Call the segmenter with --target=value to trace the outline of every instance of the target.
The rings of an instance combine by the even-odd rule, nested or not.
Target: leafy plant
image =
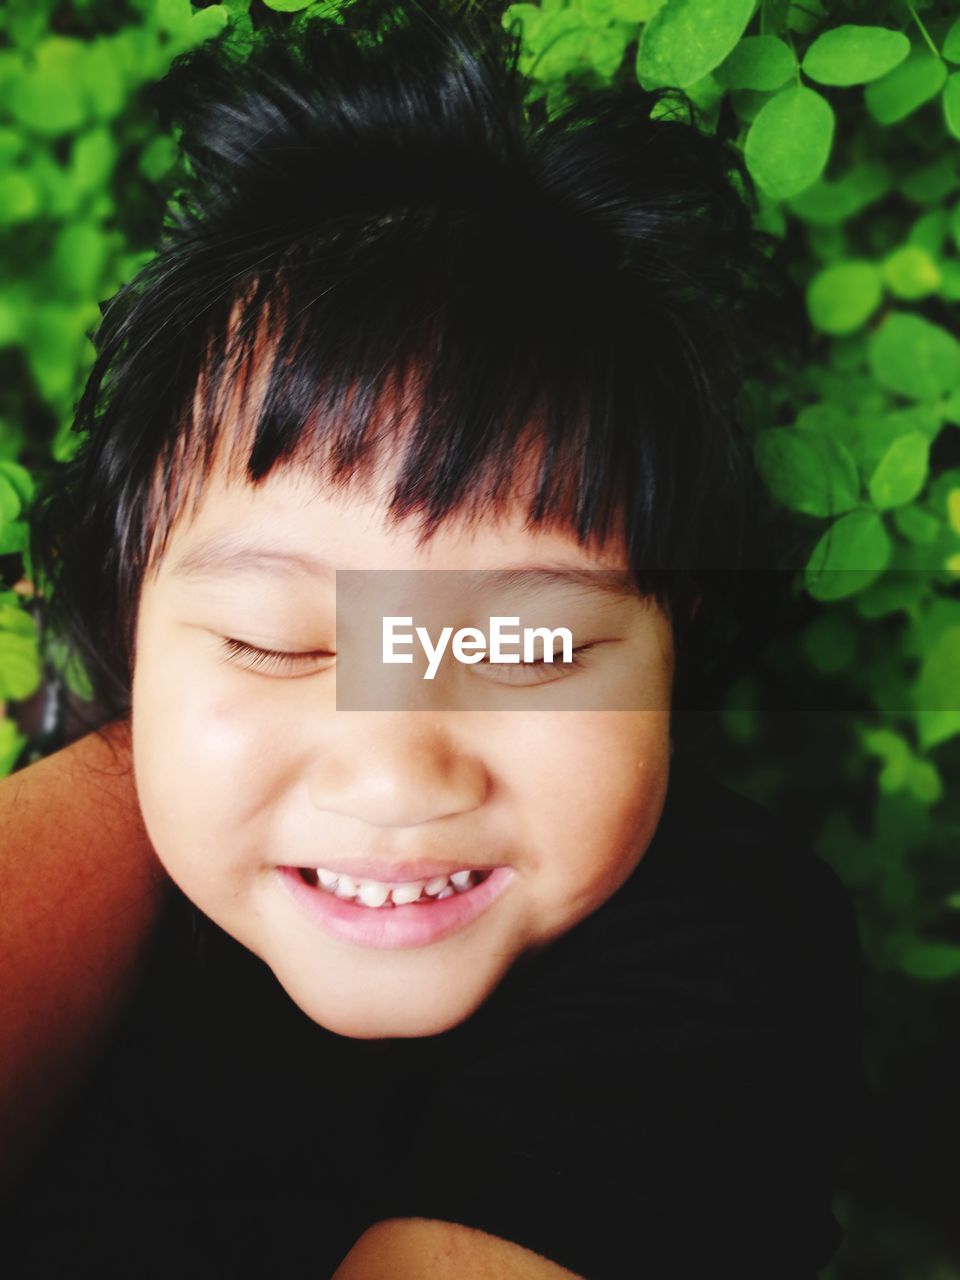
[[[772,351],[742,389],[740,410],[755,430],[756,459],[773,503],[792,516],[795,532],[787,571],[803,613],[791,636],[774,638],[725,693],[718,758],[729,781],[795,818],[855,893],[877,1018],[871,1032],[871,1072],[877,1088],[891,1087],[908,1046],[928,1044],[945,982],[960,974],[960,797],[944,783],[960,757],[960,349],[955,305],[960,299],[960,20],[953,4],[916,0],[545,0],[506,6],[503,21],[519,29],[531,94],[551,112],[584,87],[631,79],[670,90],[664,108],[740,147],[760,194],[759,223],[771,233],[807,307],[810,353],[799,368]],[[55,645],[38,654],[24,536],[34,471],[73,452],[70,417],[90,361],[99,303],[133,272],[155,237],[160,196],[177,160],[175,140],[160,134],[139,96],[180,51],[219,34],[249,42],[261,20],[298,22],[339,16],[338,0],[237,0],[194,6],[187,0],[10,0],[0,14],[0,218],[7,231],[0,315],[0,563],[19,590],[0,592],[0,700],[22,703],[65,658]],[[870,1217],[853,1190],[846,1201],[854,1248],[850,1274],[921,1275],[885,1238],[883,1259],[856,1223]],[[25,738],[11,716],[0,722],[0,773],[22,761]],[[80,692],[84,675],[73,666],[66,678]],[[787,712],[776,710],[785,687],[794,696]],[[942,1261],[930,1242],[928,1276]]]

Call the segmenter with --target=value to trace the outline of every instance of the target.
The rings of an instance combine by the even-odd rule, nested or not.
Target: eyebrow
[[[335,567],[327,561],[310,553],[279,547],[253,544],[234,535],[217,535],[202,542],[174,562],[170,570],[171,576],[181,579],[202,580],[254,573],[278,575],[286,577],[310,577],[334,580]]]
[[[534,590],[542,586],[555,585],[578,588],[587,592],[630,598],[642,596],[637,584],[628,570],[610,570],[546,565],[502,570],[483,571],[492,586],[505,588],[526,587]]]
[[[173,563],[169,573],[178,579],[207,580],[253,573],[279,575],[290,578],[310,577],[334,582],[337,570],[329,561],[307,552],[287,548],[253,544],[234,535],[217,535],[200,543]],[[463,572],[484,576],[484,586],[496,588],[522,587],[534,590],[540,587],[558,585],[621,598],[636,598],[642,594],[629,570],[592,569],[560,565],[542,565],[493,570],[467,570]],[[348,572],[392,572],[382,570],[352,571]]]

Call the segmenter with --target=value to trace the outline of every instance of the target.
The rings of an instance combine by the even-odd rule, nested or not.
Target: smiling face
[[[575,642],[583,636],[594,645],[584,665],[547,682],[499,681],[471,666],[430,690],[433,702],[397,710],[337,710],[335,686],[336,581],[330,573],[293,557],[319,558],[340,570],[626,569],[623,546],[581,547],[571,533],[527,528],[520,504],[496,521],[447,523],[420,546],[415,523],[386,524],[384,493],[357,488],[318,491],[315,476],[290,467],[253,486],[214,469],[197,510],[176,525],[156,574],[144,579],[137,627],[132,716],[135,777],[143,816],[155,850],[174,881],[205,914],[266,962],[293,1000],[315,1021],[342,1035],[367,1039],[434,1035],[464,1021],[493,992],[515,961],[561,936],[610,897],[639,863],[658,824],[666,794],[673,653],[669,620],[657,606],[637,596],[568,591],[558,608],[572,610]],[[318,885],[316,868],[411,884],[463,869],[481,871],[484,883],[436,901],[367,906],[335,897]],[[643,705],[643,710],[551,709],[550,697],[566,681],[595,682],[604,708]],[[227,535],[280,556],[229,567],[208,545]],[[305,656],[265,660],[224,641]],[[464,710],[455,693],[466,682],[485,693]]]

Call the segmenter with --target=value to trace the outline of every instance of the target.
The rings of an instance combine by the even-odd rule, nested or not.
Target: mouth
[[[356,879],[315,867],[279,866],[274,871],[282,890],[310,923],[337,940],[365,948],[396,949],[422,947],[438,941],[469,926],[490,908],[514,878],[514,868],[506,866],[478,869],[465,868],[449,875],[398,884]]]
[[[492,875],[492,869],[461,869],[450,874],[402,883],[391,883],[369,879],[361,879],[319,867],[298,867],[297,871],[305,884],[345,901],[374,910],[392,910],[402,906],[413,905],[421,906],[434,904],[454,896],[469,893]]]

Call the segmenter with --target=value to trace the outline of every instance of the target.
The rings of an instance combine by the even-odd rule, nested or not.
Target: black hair
[[[248,423],[230,442],[230,456],[254,484],[279,464],[303,457],[330,483],[347,483],[372,467],[384,442],[399,447],[391,516],[419,515],[424,538],[454,513],[482,517],[504,500],[520,460],[532,456],[539,470],[529,520],[563,524],[583,540],[621,530],[638,586],[670,609],[679,647],[698,598],[742,557],[749,507],[748,449],[733,410],[740,369],[739,318],[765,286],[766,246],[754,227],[755,195],[736,148],[670,115],[680,98],[625,82],[582,92],[551,116],[518,69],[519,36],[504,28],[497,5],[457,6],[437,0],[354,0],[336,21],[315,17],[297,31],[262,30],[248,52],[224,40],[181,57],[156,94],[163,125],[179,130],[185,177],[167,215],[158,254],[105,307],[92,369],[73,423],[83,440],[73,459],[50,475],[34,513],[30,553],[48,599],[48,619],[83,660],[105,719],[129,713],[137,610],[142,579],[185,500],[186,480],[200,488],[224,433],[226,396],[247,391]],[[413,414],[410,430],[395,431],[401,401]]]

